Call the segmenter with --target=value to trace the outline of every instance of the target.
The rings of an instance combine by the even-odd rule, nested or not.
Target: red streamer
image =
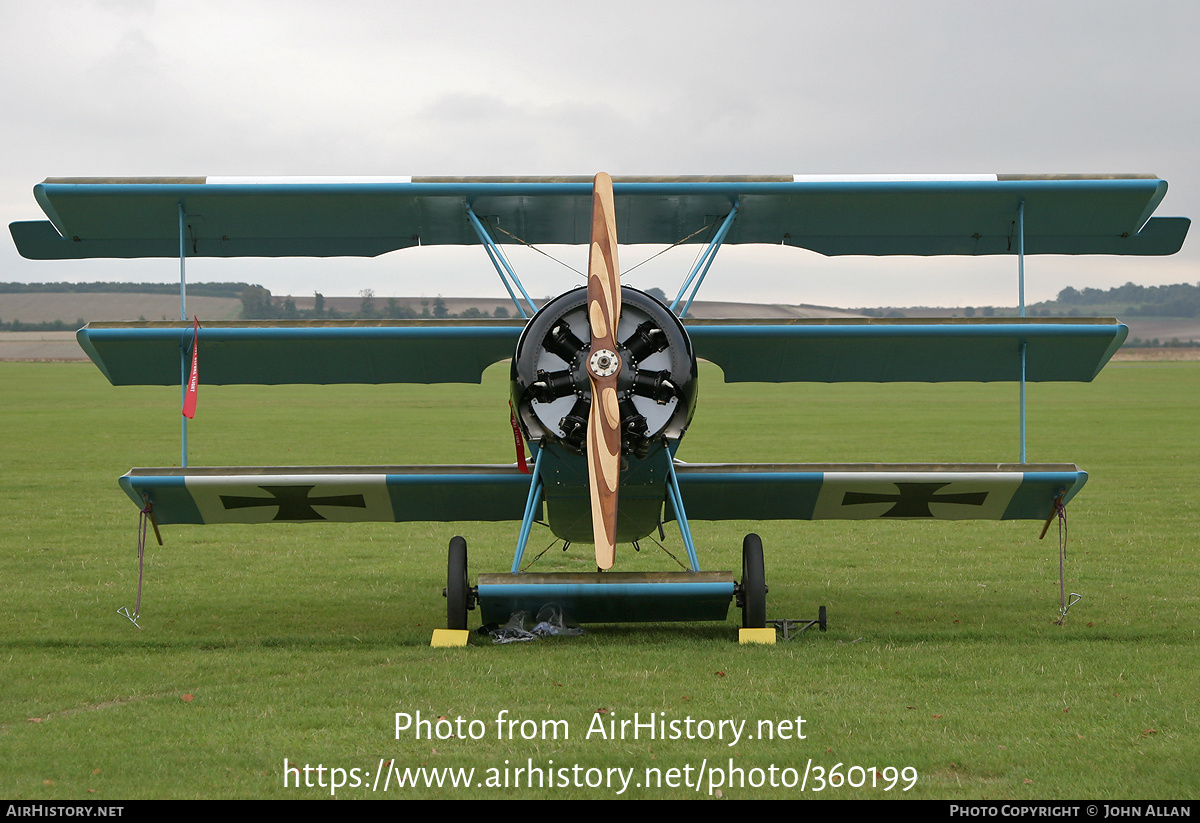
[[[194,333],[192,349],[192,358],[190,371],[182,409],[183,416],[189,419],[194,418],[197,403],[198,385],[198,333],[199,327],[198,318],[194,314]]]
[[[515,446],[517,458],[517,464],[522,474],[530,474],[524,447],[524,440],[517,420],[515,411],[510,401],[510,423],[513,429]]]

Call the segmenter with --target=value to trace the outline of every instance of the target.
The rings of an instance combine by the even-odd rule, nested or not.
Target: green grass
[[[110,388],[92,365],[0,363],[0,797],[61,799],[329,797],[329,789],[283,788],[283,761],[374,773],[381,758],[397,765],[486,769],[521,766],[644,769],[697,767],[913,767],[920,777],[904,796],[921,798],[1197,798],[1200,561],[1197,559],[1200,367],[1195,364],[1113,364],[1092,384],[1030,386],[1029,460],[1076,462],[1091,473],[1070,511],[1068,588],[1085,596],[1057,626],[1058,559],[1053,535],[1037,540],[1040,523],[695,523],[704,568],[738,568],[741,535],[755,528],[764,536],[770,616],[813,617],[819,604],[828,605],[831,630],[805,634],[790,644],[742,648],[734,642],[737,614],[724,624],[595,626],[583,637],[468,649],[429,649],[430,629],[442,624],[447,539],[468,537],[472,573],[507,569],[515,525],[475,523],[165,529],[166,546],[148,548],[141,632],[114,612],[134,603],[136,510],[114,483],[130,465],[170,465],[179,462],[178,389]],[[698,415],[679,456],[690,461],[1012,461],[1017,457],[1016,387],[995,385],[723,385],[706,370]],[[482,386],[204,388],[190,433],[192,464],[511,462],[505,368],[490,369]],[[743,719],[751,733],[758,723],[804,717],[805,740],[610,740],[584,736],[599,709],[602,718]],[[338,797],[614,797],[612,789],[346,789]],[[415,740],[409,732],[395,739],[394,713],[483,721],[486,739]],[[569,740],[497,740],[495,717],[568,721]],[[801,794],[797,788],[722,787],[723,797],[886,797],[901,793],[845,786]],[[673,798],[709,796],[692,788],[629,788],[623,796]],[[584,562],[552,551],[543,562],[557,569]],[[663,556],[636,558],[646,568],[670,568]]]

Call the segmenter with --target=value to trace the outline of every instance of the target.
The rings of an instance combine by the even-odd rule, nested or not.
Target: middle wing
[[[1091,381],[1127,337],[1129,328],[1110,318],[976,318],[939,320],[890,319],[808,320],[786,322],[690,321],[687,327],[696,355],[720,365],[728,382],[877,382],[1016,381],[1022,377],[1022,345],[1026,381]],[[207,322],[199,331],[201,384],[479,382],[486,367],[511,357],[522,329],[521,321],[472,321],[458,323],[414,321]],[[191,351],[192,326],[178,321],[90,323],[76,334],[81,346],[113,385],[171,385],[180,383],[180,351]]]
[[[749,322],[745,321],[690,321],[687,326],[696,355],[722,367],[726,382],[894,382],[1091,381],[1126,339],[1129,328],[1111,318],[1010,318],[882,319],[868,318]]]
[[[214,385],[243,384],[441,383],[446,382],[479,383],[486,367],[510,358],[523,327],[523,321],[477,320],[465,321],[231,321],[205,322],[198,332],[201,383]],[[93,322],[77,331],[77,341],[113,385],[175,385],[181,382],[180,351],[189,352],[193,341],[192,325],[177,321]]]

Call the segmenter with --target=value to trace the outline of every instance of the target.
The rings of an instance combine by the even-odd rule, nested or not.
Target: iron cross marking
[[[946,483],[898,483],[894,483],[900,494],[889,494],[854,492],[845,492],[842,502],[842,506],[876,503],[894,503],[893,507],[880,517],[917,518],[934,518],[929,508],[929,503],[942,503],[977,506],[983,506],[989,492],[947,494],[935,496],[938,490],[950,484]]]
[[[366,508],[366,503],[362,494],[355,494],[310,498],[308,495],[315,486],[308,486],[259,486],[259,488],[273,496],[272,498],[221,495],[220,499],[226,510],[252,507],[277,506],[279,510],[273,520],[282,521],[327,520],[314,509],[313,505]]]

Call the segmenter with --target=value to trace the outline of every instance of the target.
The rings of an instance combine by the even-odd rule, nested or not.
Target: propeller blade
[[[594,177],[592,225],[587,296],[591,343],[588,362],[588,373],[593,393],[587,433],[587,454],[596,561],[600,569],[610,569],[614,562],[621,446],[620,413],[617,391],[617,379],[622,365],[617,350],[616,333],[621,311],[621,298],[612,178],[604,172]]]

